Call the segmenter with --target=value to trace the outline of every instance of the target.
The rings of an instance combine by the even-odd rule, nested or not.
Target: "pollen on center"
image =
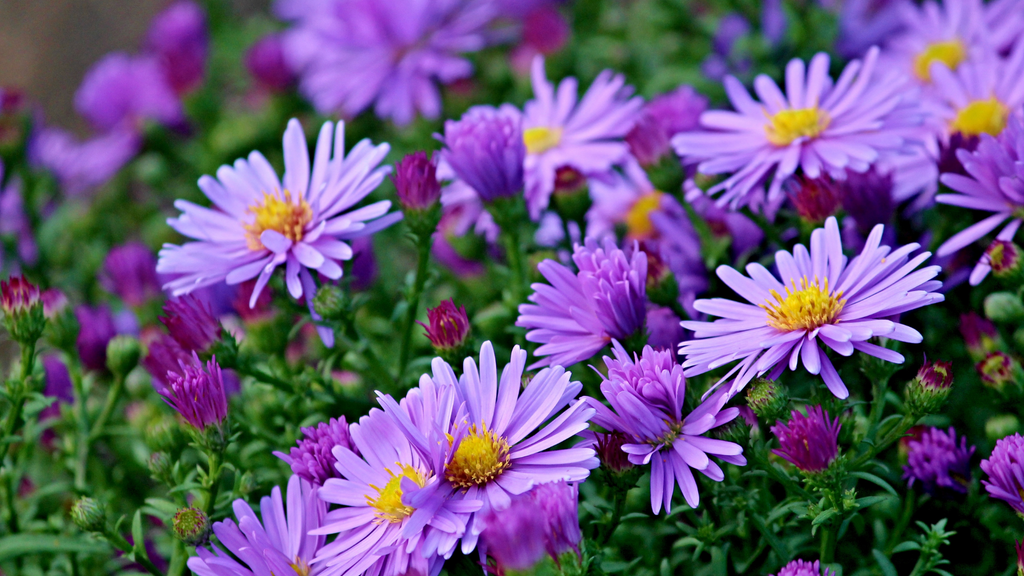
[[[913,67],[915,75],[924,82],[931,82],[930,67],[933,62],[942,62],[951,70],[955,70],[967,58],[966,49],[962,41],[958,39],[947,41],[931,43],[915,57]]]
[[[560,144],[563,132],[561,128],[534,127],[524,130],[523,135],[524,144],[530,154],[540,154],[557,146]]]
[[[816,107],[793,109],[782,110],[770,116],[770,121],[765,126],[768,141],[777,146],[786,146],[799,138],[815,138],[829,126],[831,119],[828,113]]]
[[[769,299],[764,305],[760,305],[767,313],[767,324],[781,331],[812,330],[826,324],[833,323],[843,308],[846,302],[841,292],[834,294],[830,292],[827,278],[822,284],[816,277],[812,283],[805,276],[798,285],[796,281],[792,280],[792,290],[786,286],[784,297],[775,290],[769,291],[775,300]]]
[[[660,208],[664,193],[656,191],[652,191],[637,199],[626,214],[624,219],[630,238],[641,240],[650,239],[655,233],[654,225],[651,219],[651,214]]]
[[[390,470],[387,471],[390,478],[383,488],[373,485],[369,486],[377,492],[376,496],[366,495],[367,503],[377,510],[375,523],[398,523],[415,511],[412,507],[405,505],[402,501],[402,490],[401,483],[403,478],[409,478],[421,487],[425,484],[426,479],[422,473],[414,467],[398,463],[401,474],[397,475]]]
[[[977,136],[983,133],[996,136],[1002,132],[1009,119],[1009,108],[994,97],[984,100],[974,100],[960,110],[949,126],[953,132],[958,132],[966,136]]]
[[[312,219],[312,211],[310,206],[300,194],[293,200],[290,191],[285,190],[282,195],[275,193],[271,194],[265,192],[261,201],[250,206],[248,212],[254,215],[253,223],[244,224],[247,246],[252,250],[261,250],[265,247],[260,239],[261,234],[267,230],[273,230],[281,234],[294,242],[298,242],[303,238],[305,227]]]
[[[479,429],[473,424],[461,441],[445,470],[445,477],[453,486],[464,489],[485,484],[500,476],[511,465],[508,443],[506,439],[487,429],[486,425]]]

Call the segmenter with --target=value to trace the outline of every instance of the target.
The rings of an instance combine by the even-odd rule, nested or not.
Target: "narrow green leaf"
[[[835,516],[839,513],[834,509],[830,509],[822,512],[812,521],[812,526],[817,526],[826,522],[834,516]]]
[[[99,540],[78,536],[73,537],[60,535],[38,534],[29,534],[21,533],[0,538],[0,562],[11,560],[20,556],[39,554],[77,553],[88,554],[110,554],[110,550],[106,543]]]
[[[917,542],[907,540],[898,545],[893,549],[893,553],[897,553],[907,551],[913,551],[920,550],[920,544]]]
[[[893,487],[880,477],[866,472],[850,472],[849,475],[858,478],[862,479],[875,484],[881,487],[893,496],[898,498],[899,496],[897,492]]]
[[[137,510],[133,518],[131,531],[133,539],[133,552],[137,558],[148,558],[145,546],[145,541],[142,523],[142,519],[141,510]]]
[[[898,576],[897,570],[890,560],[884,555],[884,553],[877,549],[873,549],[872,553],[879,567],[882,571],[884,576]]]

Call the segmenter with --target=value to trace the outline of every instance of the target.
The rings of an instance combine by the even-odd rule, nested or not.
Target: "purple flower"
[[[836,182],[840,194],[842,206],[850,217],[854,227],[859,236],[866,238],[876,225],[888,225],[895,213],[896,203],[893,193],[893,179],[891,175],[885,175],[874,169],[862,173],[848,172],[845,180]]]
[[[119,127],[137,131],[146,120],[170,126],[184,122],[184,113],[178,97],[166,79],[159,61],[156,57],[132,56],[122,53],[111,53],[95,64],[87,73],[75,96],[75,108],[97,131],[106,132]]]
[[[204,78],[209,41],[205,15],[201,7],[189,0],[178,0],[159,13],[152,22],[146,38],[146,49],[157,57],[162,67],[166,80],[174,91],[179,95],[188,93],[198,86]]]
[[[51,320],[55,318],[66,309],[69,303],[65,294],[57,288],[51,288],[42,292],[40,296],[43,303],[44,315],[46,318]]]
[[[553,54],[562,49],[568,40],[572,30],[570,25],[556,6],[549,3],[545,5],[539,5],[524,16],[522,23],[522,39],[524,44],[541,54]]]
[[[823,571],[818,561],[813,562],[798,559],[790,562],[783,567],[776,576],[835,576],[835,572],[831,569],[826,567]]]
[[[427,310],[429,325],[418,322],[426,331],[426,335],[436,350],[456,350],[465,344],[470,331],[470,325],[465,306],[456,307],[452,298],[441,302],[438,306]]]
[[[446,120],[441,156],[455,176],[471,188],[484,202],[490,202],[498,198],[513,196],[521,192],[524,185],[524,172],[523,165],[526,148],[523,142],[522,117],[518,110],[508,104],[497,108],[486,106],[477,106],[470,109],[458,121]]]
[[[60,184],[65,194],[72,196],[80,195],[106,183],[141,150],[141,139],[133,128],[119,128],[82,142],[78,141],[68,132],[54,128],[44,128],[37,133],[30,143],[29,156],[33,163],[52,172]]]
[[[484,517],[485,528],[481,535],[480,547],[495,559],[499,570],[527,570],[537,563],[546,552],[557,562],[560,554],[573,550],[579,552],[579,544],[582,538],[578,515],[578,486],[564,482],[552,482],[538,485],[525,494],[514,497],[508,509],[500,512],[492,511]]]
[[[817,178],[824,172],[841,179],[847,169],[862,173],[885,153],[899,151],[905,146],[898,127],[907,122],[900,83],[882,78],[876,73],[877,49],[871,49],[863,61],[852,61],[834,84],[828,75],[829,57],[824,53],[817,53],[806,70],[803,60],[793,58],[786,67],[786,95],[767,75],[758,76],[753,85],[761,102],[754,101],[739,81],[731,76],[724,81],[726,91],[736,111],[706,111],[700,118],[705,130],[676,135],[671,142],[685,163],[698,163],[697,168],[701,174],[732,174],[706,192],[711,195],[724,192],[717,202],[735,207],[750,205],[757,208],[780,197],[783,182],[800,168],[808,178]],[[770,178],[771,184],[765,198],[762,185]]]
[[[160,281],[156,273],[157,260],[154,254],[143,243],[131,242],[115,248],[108,253],[100,279],[101,285],[108,291],[118,295],[126,303],[132,306],[141,306],[151,299],[161,294]]]
[[[378,276],[378,268],[375,256],[372,237],[365,236],[352,240],[351,245],[353,252],[353,257],[350,263],[350,271],[352,278],[350,287],[355,290],[365,290],[372,286]]]
[[[1003,500],[1019,513],[1024,515],[1024,440],[1019,433],[998,440],[990,457],[981,462],[981,469],[990,477],[982,482],[990,496]]]
[[[212,344],[220,339],[222,328],[208,305],[193,295],[189,294],[182,297],[169,300],[163,307],[165,316],[161,318],[161,322],[166,326],[172,338],[186,351],[206,352]]]
[[[45,396],[54,398],[58,401],[41,411],[39,418],[42,420],[53,417],[60,417],[60,403],[71,403],[74,399],[72,391],[73,387],[68,369],[57,355],[48,355],[43,357],[43,366],[45,374],[45,387],[43,392]]]
[[[638,249],[629,257],[608,238],[601,244],[589,237],[584,246],[576,245],[572,259],[580,271],[575,274],[555,260],[545,260],[538,265],[538,270],[551,284],[536,283],[532,285],[534,292],[528,298],[533,304],[520,304],[517,326],[529,329],[526,340],[543,344],[534,352],[535,356],[544,356],[530,367],[553,365],[568,366],[590,358],[614,338],[624,341],[643,330],[646,311],[647,256]]]
[[[204,367],[193,351],[193,361],[189,363],[181,362],[180,373],[172,372],[167,373],[168,386],[159,393],[164,396],[166,402],[179,413],[186,422],[196,429],[201,431],[208,426],[220,426],[227,416],[227,399],[223,383],[221,368],[213,357]]]
[[[262,497],[260,504],[262,522],[245,500],[234,500],[233,508],[238,524],[229,519],[214,523],[213,530],[224,549],[211,545],[212,551],[203,545],[196,548],[197,556],[188,559],[187,566],[198,576],[237,576],[241,574],[318,574],[310,566],[315,554],[324,546],[325,537],[309,533],[321,526],[326,513],[327,504],[317,496],[316,488],[295,474],[288,481],[286,506],[279,487],[275,486],[268,497]]]
[[[1024,206],[1024,112],[1018,112],[1012,116],[1005,129],[997,136],[982,133],[976,152],[961,151],[957,155],[968,175],[944,174],[940,180],[954,192],[937,196],[936,201],[944,204],[991,213],[988,217],[956,234],[943,243],[936,252],[938,256],[950,255],[972,243],[1009,221],[996,236],[997,240],[1011,241],[1022,223],[1019,213]],[[975,266],[970,278],[971,285],[978,285],[992,270],[986,258],[981,258]]]
[[[554,191],[557,169],[568,166],[586,176],[605,174],[614,166],[623,162],[629,157],[629,148],[624,139],[633,127],[643,103],[641,97],[632,97],[633,89],[625,84],[624,76],[614,74],[608,70],[601,72],[581,100],[577,95],[577,82],[575,78],[564,79],[556,89],[546,78],[543,58],[538,56],[533,62],[532,79],[535,98],[525,104],[523,118],[523,137],[527,154],[524,162],[527,204],[531,218],[536,221],[547,206]]]
[[[437,178],[437,167],[433,160],[422,150],[406,156],[395,165],[395,172],[392,177],[400,203],[405,210],[424,210],[432,207],[439,201],[441,194],[441,188]]]
[[[686,337],[680,324],[680,320],[670,308],[652,305],[647,308],[646,323],[648,331],[648,343],[653,349],[677,350],[679,345]]]
[[[904,469],[903,479],[908,480],[908,486],[913,487],[915,482],[919,483],[926,492],[933,495],[940,489],[950,489],[965,495],[971,478],[970,469],[970,460],[976,448],[972,446],[968,449],[966,436],[961,438],[958,447],[956,432],[951,426],[947,432],[934,428],[930,428],[908,443],[908,462]]]
[[[975,361],[982,359],[985,355],[996,350],[998,346],[999,333],[994,324],[990,321],[973,312],[961,315],[959,325],[960,330],[969,353]]]
[[[304,132],[296,119],[292,119],[284,135],[285,174],[281,181],[263,155],[257,151],[229,166],[219,168],[216,179],[203,175],[198,184],[216,208],[204,208],[183,199],[176,202],[183,215],[168,221],[175,230],[197,240],[180,246],[167,244],[160,252],[157,271],[180,276],[165,285],[175,296],[222,282],[232,285],[258,278],[249,302],[252,308],[276,268],[284,264],[286,287],[296,300],[305,294],[315,321],[321,319],[312,310],[312,295],[317,291],[311,269],[334,281],[342,277],[341,261],[352,259],[353,251],[347,241],[374,233],[402,219],[401,213],[387,214],[391,201],[380,201],[352,211],[353,207],[380,185],[389,169],[377,166],[390,149],[387,144],[375,146],[365,139],[344,155],[344,124],[325,123],[320,131],[312,166]],[[318,329],[327,346],[333,345],[333,334],[326,328]]]
[[[742,15],[735,13],[729,13],[719,20],[715,33],[712,39],[712,52],[704,61],[701,66],[702,73],[711,80],[719,81],[731,72],[735,73],[748,70],[750,66],[749,56],[734,54],[734,49],[738,41],[749,34],[751,30],[750,23]]]
[[[108,343],[117,333],[114,316],[106,305],[92,307],[85,305],[80,305],[74,311],[80,327],[76,343],[78,354],[83,366],[89,370],[100,371],[106,371],[106,351]]]
[[[648,166],[653,165],[671,151],[670,138],[678,133],[694,130],[698,127],[700,115],[707,109],[708,102],[707,98],[697,93],[692,87],[683,85],[671,92],[656,97],[644,106],[634,126],[625,137],[631,153],[641,165]]]
[[[245,65],[251,76],[266,90],[273,92],[282,92],[290,88],[297,80],[296,75],[286,61],[281,34],[268,34],[259,40],[247,50],[244,60]]]
[[[844,0],[841,4],[839,15],[839,37],[837,43],[837,49],[844,57],[853,58],[860,56],[873,46],[885,44],[887,39],[907,26],[900,16],[908,0]]]
[[[729,266],[719,266],[717,276],[750,303],[740,303],[723,299],[698,300],[693,306],[700,312],[722,317],[714,322],[685,321],[683,327],[694,331],[694,338],[680,346],[688,376],[703,374],[740,358],[740,363],[731,369],[719,382],[736,375],[728,394],[736,394],[753,378],[770,372],[769,379],[777,379],[787,365],[794,371],[801,362],[809,373],[821,376],[829,390],[839,398],[846,398],[849,392],[827,355],[820,350],[819,342],[843,356],[851,356],[855,350],[890,362],[903,363],[903,355],[867,341],[879,335],[898,342],[921,343],[921,333],[894,320],[901,314],[945,299],[935,291],[943,284],[933,279],[941,269],[937,265],[914,271],[931,256],[927,251],[910,258],[920,247],[916,243],[894,249],[879,245],[885,228],[876,225],[860,254],[849,261],[844,257],[837,220],[833,217],[811,234],[811,251],[799,243],[792,252],[776,252],[777,277],[757,263],[747,265],[748,278]]]
[[[294,27],[285,33],[284,42],[287,59],[300,74],[300,90],[322,114],[340,113],[351,118],[372,105],[377,115],[401,125],[410,123],[418,113],[434,119],[441,113],[441,99],[437,84],[447,84],[472,75],[472,65],[463,55],[481,50],[488,43],[487,28],[496,14],[492,0],[441,0],[411,4],[360,0],[330,0],[314,3],[302,0],[277,0],[276,11],[279,16],[294,23]]]
[[[780,449],[772,449],[773,453],[788,461],[804,472],[822,472],[836,459],[838,452],[838,435],[841,428],[838,417],[830,421],[828,412],[824,411],[821,406],[805,407],[805,415],[793,409],[790,421],[783,423],[779,422],[771,427],[771,432],[779,439]]]
[[[721,409],[728,398],[720,390],[684,416],[686,382],[682,368],[676,363],[673,352],[645,347],[641,356],[630,357],[617,341],[613,345],[614,358],[604,357],[608,373],[601,385],[601,390],[611,409],[595,399],[587,397],[586,402],[598,410],[592,422],[610,431],[625,433],[630,439],[621,447],[633,465],[651,465],[651,505],[654,513],[669,512],[677,483],[688,505],[695,508],[700,500],[693,469],[715,481],[723,481],[724,473],[718,464],[708,458],[709,454],[725,462],[741,466],[747,463],[738,444],[702,436],[708,431],[731,421],[740,413],[737,408]]]
[[[152,377],[158,391],[167,385],[169,373],[181,374],[181,365],[192,363],[192,355],[187,351],[173,338],[167,334],[160,334],[157,338],[147,344],[147,354],[141,363],[146,370]]]
[[[301,432],[305,437],[298,440],[297,447],[291,447],[289,455],[276,451],[272,453],[289,464],[294,474],[317,486],[322,486],[328,478],[340,478],[335,466],[337,459],[332,452],[335,446],[343,446],[349,450],[357,451],[349,432],[349,427],[344,417],[339,419],[332,418],[328,421],[319,423],[316,427],[301,428]]]
[[[18,256],[22,262],[32,265],[38,260],[38,246],[32,231],[30,222],[25,212],[21,181],[19,177],[11,176],[4,184],[4,165],[0,160],[0,235],[10,234],[15,236]],[[0,250],[0,268],[2,268],[2,250]]]

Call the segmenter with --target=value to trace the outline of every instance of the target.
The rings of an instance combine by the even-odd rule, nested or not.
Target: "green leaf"
[[[23,534],[8,535],[0,539],[0,562],[7,561],[24,555],[41,554],[77,553],[90,554],[110,554],[109,548],[105,542],[85,537],[43,534]]]
[[[145,541],[142,523],[142,519],[141,510],[137,510],[133,518],[132,525],[133,548],[132,552],[135,558],[148,558],[145,546]]]
[[[907,551],[913,551],[920,550],[921,547],[919,543],[915,541],[911,541],[907,540],[898,545],[893,549],[893,553],[897,553]]]
[[[867,496],[869,497],[858,498],[855,502],[859,507],[864,508],[869,507],[880,502],[884,501],[891,500],[891,497],[887,495],[879,495],[877,496]]]
[[[838,515],[837,510],[833,509],[828,509],[818,514],[816,518],[812,522],[812,526],[817,526],[822,524],[826,522],[834,516]]]
[[[895,567],[889,559],[878,549],[873,549],[872,553],[879,567],[882,571],[884,576],[898,576],[898,573]]]
[[[896,490],[882,478],[866,472],[850,472],[849,475],[853,477],[859,478],[875,484],[881,487],[893,496],[898,498],[899,496]]]
[[[636,519],[649,519],[649,515],[641,512],[636,512],[623,515],[619,520],[624,521]]]
[[[159,518],[166,523],[177,513],[178,507],[175,503],[161,498],[147,498],[145,501],[147,505],[141,510],[148,515]]]

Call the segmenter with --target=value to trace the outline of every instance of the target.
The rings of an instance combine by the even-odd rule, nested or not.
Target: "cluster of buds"
[[[914,415],[921,415],[935,413],[941,408],[949,396],[953,380],[952,367],[951,362],[940,362],[927,363],[921,367],[914,379],[908,383],[905,391],[906,405],[909,412]]]
[[[0,310],[2,310],[4,325],[13,340],[23,345],[33,345],[41,337],[46,325],[43,302],[39,288],[20,276],[10,278],[6,281],[0,282]]]
[[[452,299],[441,302],[436,308],[427,308],[428,324],[418,322],[426,331],[425,335],[430,341],[438,355],[450,363],[457,363],[466,356],[470,347],[470,323],[464,306],[456,307]]]
[[[767,423],[774,423],[787,412],[789,403],[788,391],[784,386],[772,380],[762,378],[758,378],[747,387],[746,397],[748,405],[755,415]]]

